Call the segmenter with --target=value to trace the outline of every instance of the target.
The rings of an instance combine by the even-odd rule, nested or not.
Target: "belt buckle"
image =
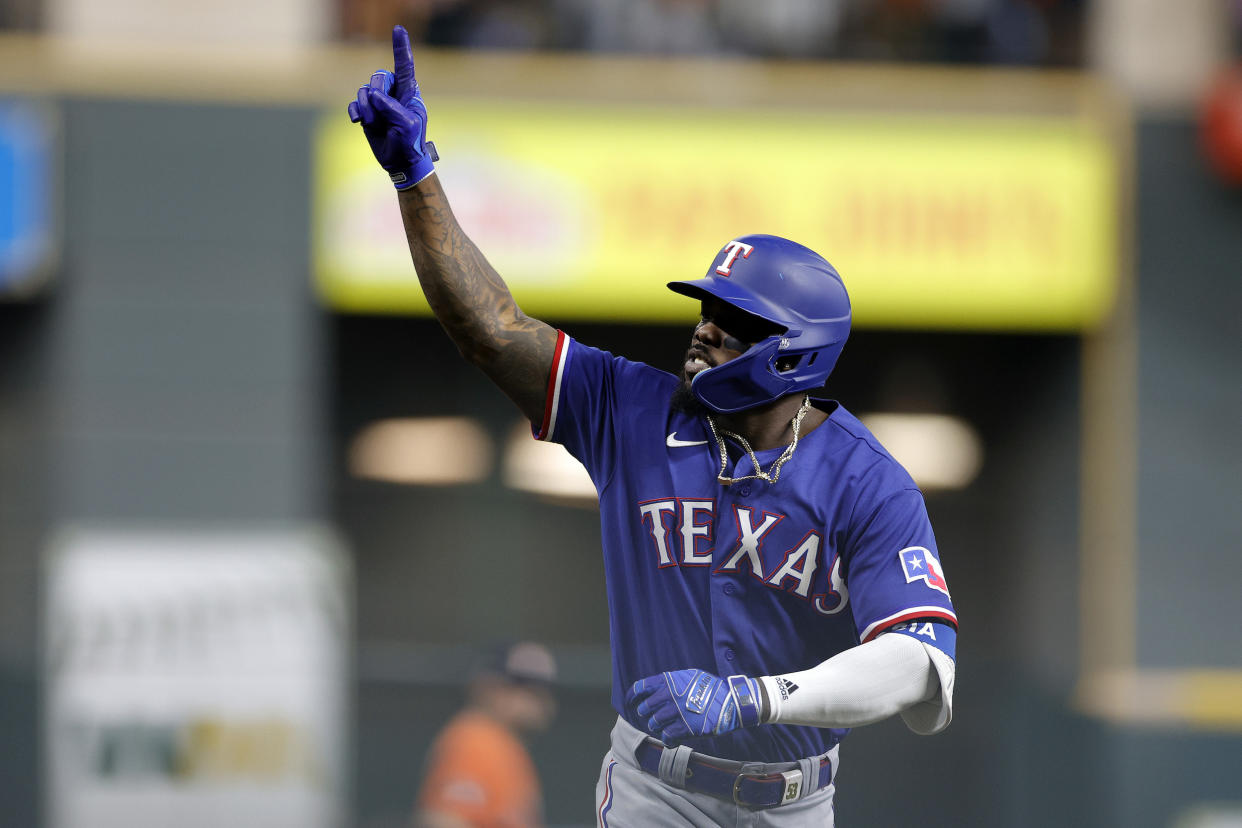
[[[799,768],[784,772],[769,774],[759,774],[739,773],[735,779],[732,792],[734,804],[744,807],[752,807],[753,803],[748,803],[742,799],[740,789],[742,782],[747,778],[765,781],[775,781],[779,779],[782,783],[781,798],[775,805],[782,805],[797,800],[802,791],[803,773]]]
[[[782,795],[781,804],[785,804],[797,800],[802,791],[803,774],[800,768],[778,774],[784,778],[784,785]]]

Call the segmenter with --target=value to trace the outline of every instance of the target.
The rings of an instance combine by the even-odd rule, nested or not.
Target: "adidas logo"
[[[781,677],[777,679],[777,683],[780,689],[782,700],[788,700],[792,693],[799,689],[798,685],[786,678]]]

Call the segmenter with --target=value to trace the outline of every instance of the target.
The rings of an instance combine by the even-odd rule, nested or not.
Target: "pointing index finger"
[[[396,25],[393,30],[392,38],[394,59],[394,71],[397,83],[397,87],[403,95],[416,92],[416,88],[413,57],[408,33],[402,26]]]

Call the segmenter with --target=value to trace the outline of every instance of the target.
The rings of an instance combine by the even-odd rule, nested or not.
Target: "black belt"
[[[687,767],[684,789],[702,793],[752,809],[770,808],[798,800],[830,784],[832,780],[832,764],[827,756],[819,758],[816,778],[806,781],[800,769],[774,773],[762,773],[742,772],[713,763],[713,758],[696,752],[691,754]],[[668,748],[658,740],[648,737],[635,750],[636,761],[643,770],[658,777],[662,755]]]

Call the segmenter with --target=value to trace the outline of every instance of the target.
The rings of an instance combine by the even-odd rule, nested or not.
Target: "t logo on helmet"
[[[727,243],[725,247],[726,255],[722,263],[716,267],[715,272],[720,275],[728,277],[732,266],[739,254],[743,258],[747,258],[754,249],[752,245],[735,240]]]

